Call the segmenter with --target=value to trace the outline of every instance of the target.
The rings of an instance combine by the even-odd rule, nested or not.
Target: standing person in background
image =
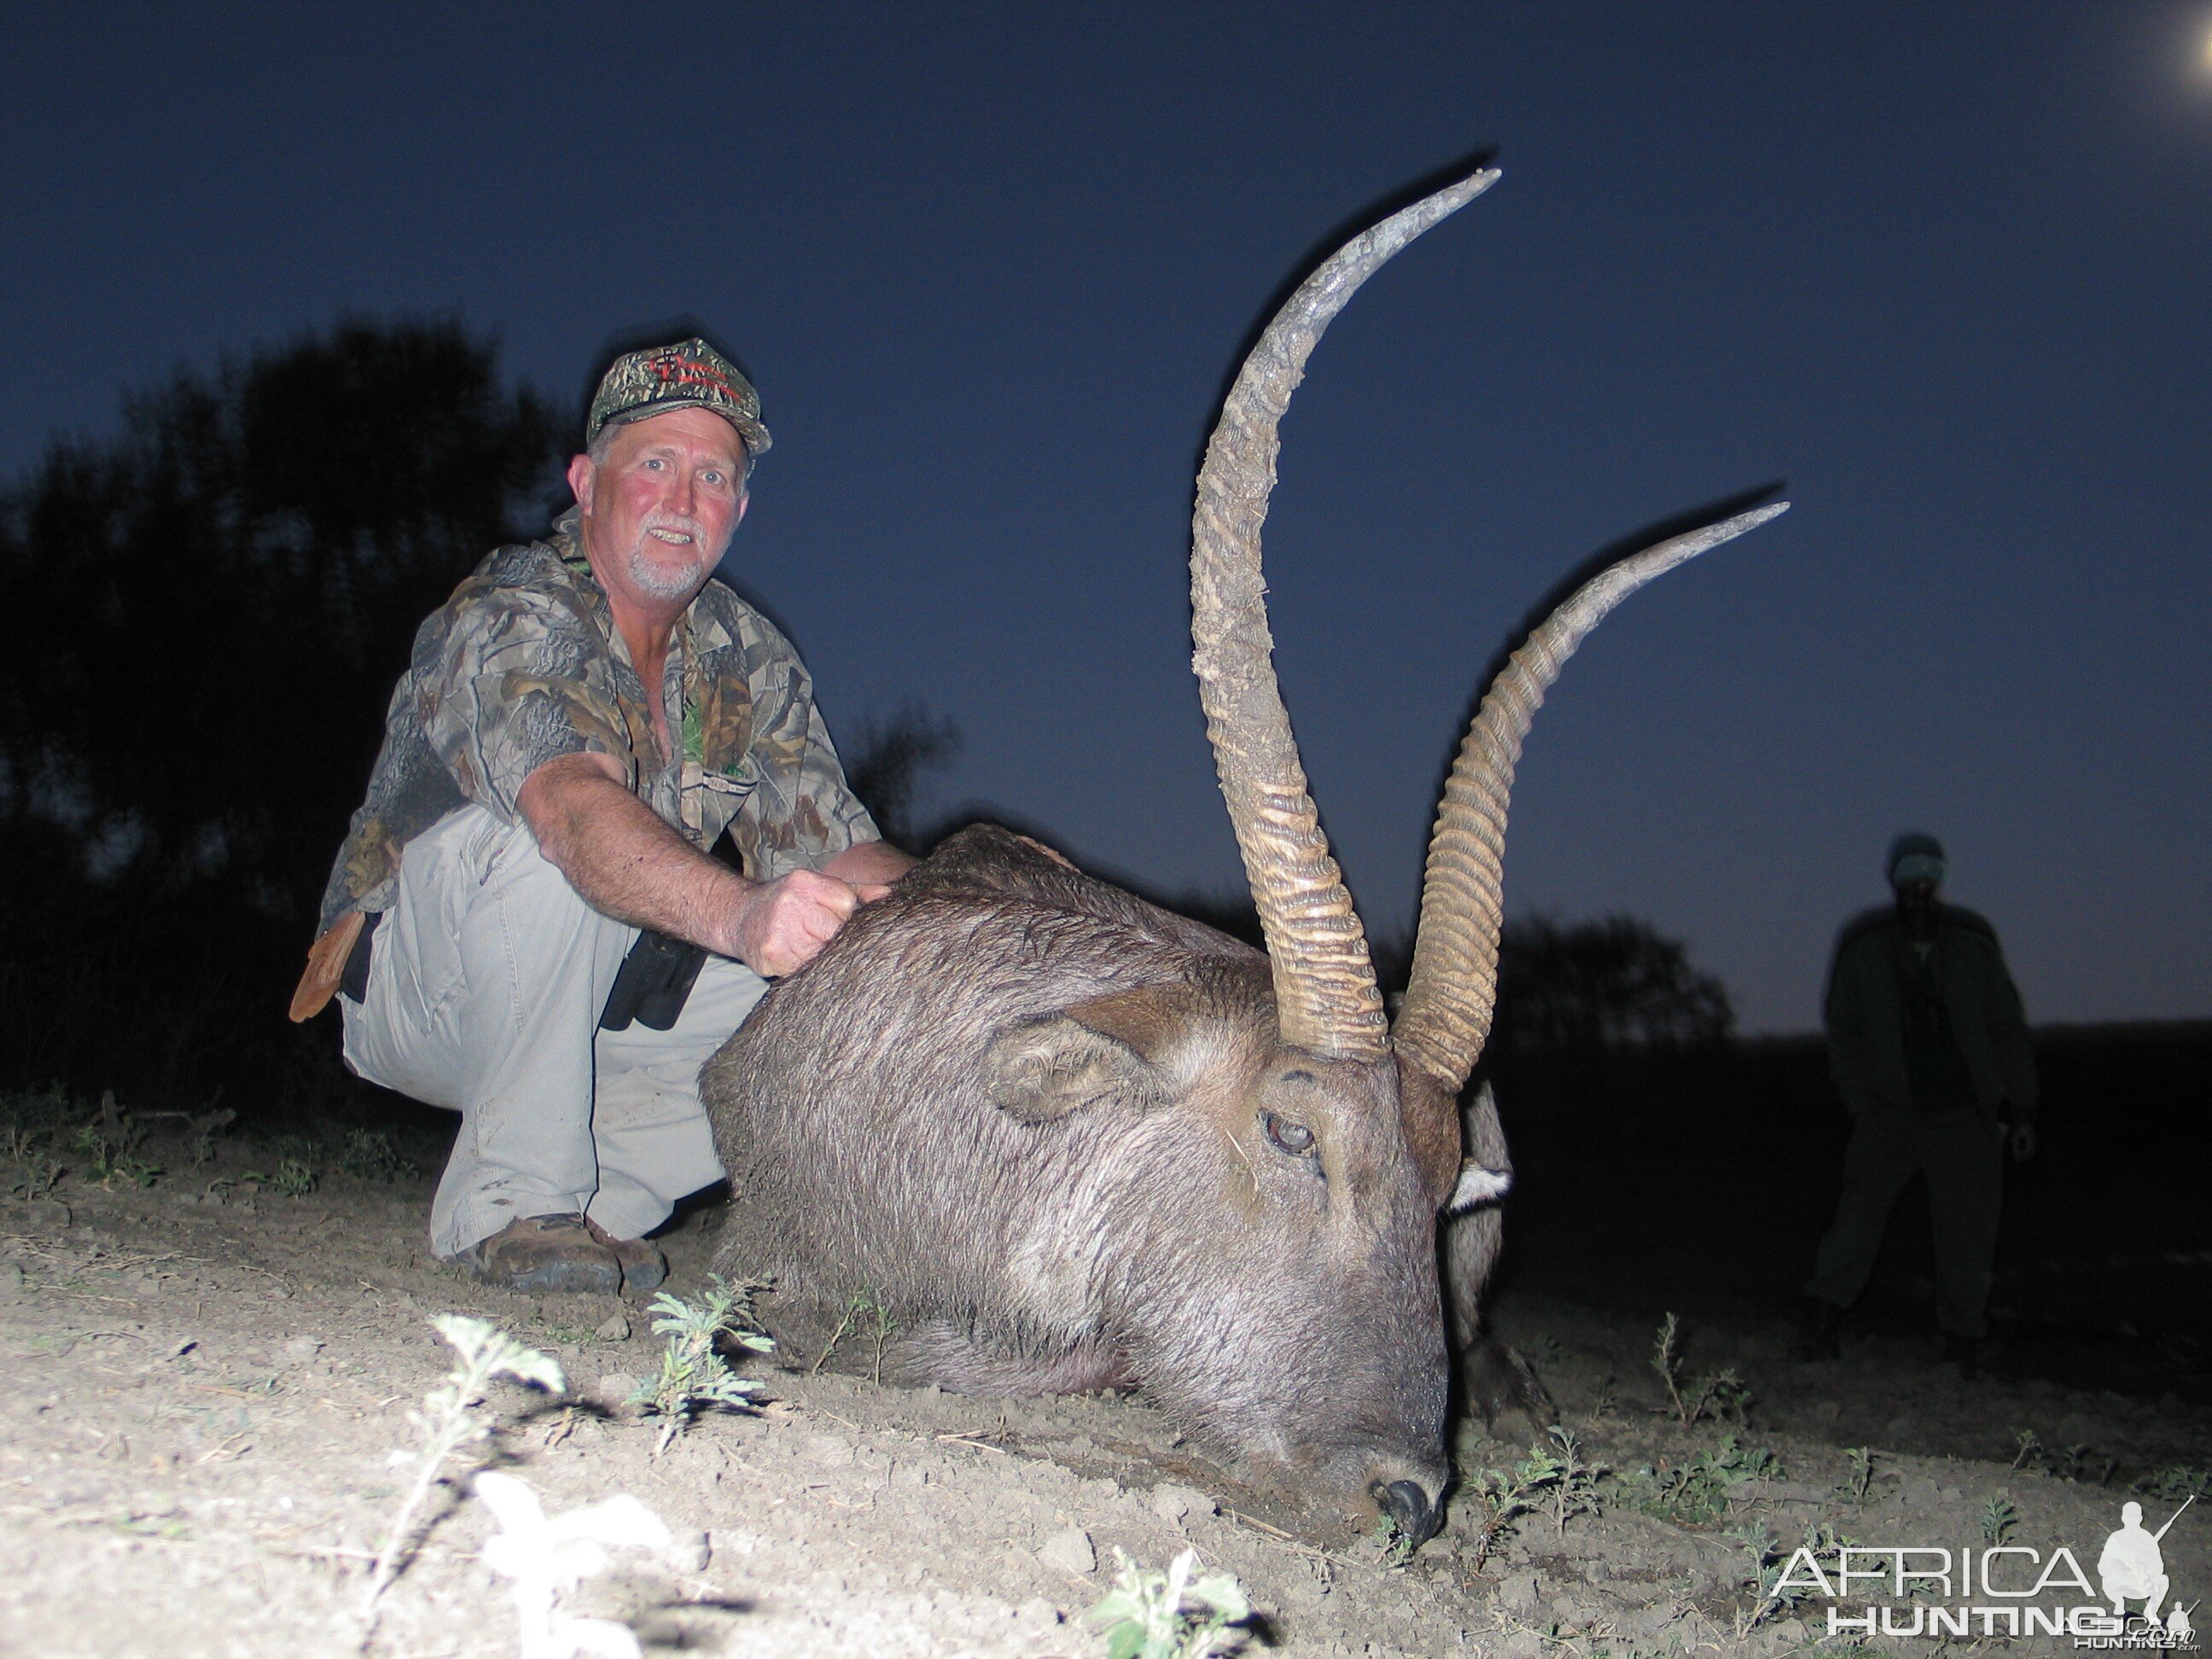
[[[1894,904],[1857,918],[1842,931],[1832,965],[1824,1012],[1832,1078],[1853,1120],[1835,1218],[1818,1249],[1798,1349],[1801,1358],[1837,1357],[1841,1316],[1863,1291],[1896,1201],[1916,1173],[1926,1176],[1945,1358],[1972,1376],[1984,1336],[2001,1207],[2004,1150],[2021,1161],[2034,1155],[2036,1079],[2025,1013],[1994,930],[1982,916],[1939,901],[1948,867],[1940,841],[1913,832],[1896,838],[1887,862]]]

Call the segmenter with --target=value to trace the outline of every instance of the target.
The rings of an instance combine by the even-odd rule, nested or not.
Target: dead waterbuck
[[[1663,544],[1603,570],[1535,629],[1492,684],[1455,762],[1432,837],[1411,982],[1395,1024],[1386,1019],[1362,927],[1320,828],[1273,669],[1259,550],[1282,416],[1322,331],[1365,278],[1402,246],[1493,183],[1486,169],[1389,216],[1320,264],[1267,326],[1228,395],[1198,478],[1191,569],[1195,666],[1221,783],[1268,945],[1265,954],[1080,873],[1027,841],[988,825],[957,835],[769,996],[707,1069],[702,1084],[736,1198],[719,1258],[725,1272],[775,1274],[783,1303],[838,1309],[862,1291],[896,1322],[896,1374],[959,1390],[1016,1394],[1127,1383],[1236,1461],[1243,1475],[1330,1513],[1387,1513],[1417,1542],[1440,1522],[1449,1358],[1438,1249],[1438,1216],[1501,1191],[1503,1140],[1486,1106],[1472,1122],[1479,1159],[1463,1163],[1459,1098],[1488,1030],[1495,981],[1504,829],[1512,774],[1530,718],[1562,662],[1612,606],[1651,577],[1782,511],[1773,505]],[[1496,1244],[1494,1224],[1455,1244],[1457,1316],[1467,1331]]]

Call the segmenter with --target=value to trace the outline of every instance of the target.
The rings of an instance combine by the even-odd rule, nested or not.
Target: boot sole
[[[613,1261],[554,1261],[520,1273],[501,1273],[471,1264],[471,1272],[482,1282],[526,1293],[619,1294],[623,1277],[619,1264]]]

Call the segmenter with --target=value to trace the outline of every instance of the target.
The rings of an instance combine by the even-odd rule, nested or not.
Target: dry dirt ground
[[[505,1655],[517,1651],[514,1609],[478,1553],[492,1522],[465,1484],[470,1462],[494,1458],[542,1495],[549,1513],[628,1492],[663,1517],[679,1542],[585,1585],[569,1607],[629,1623],[647,1650],[771,1656],[1093,1655],[1104,1650],[1081,1617],[1111,1585],[1116,1549],[1156,1569],[1186,1548],[1243,1581],[1261,1615],[1252,1650],[1295,1656],[1778,1653],[1828,1644],[1822,1601],[1764,1607],[1751,1584],[1762,1539],[1789,1547],[1821,1525],[1862,1543],[1980,1548],[1986,1523],[2045,1556],[2066,1543],[2089,1571],[2131,1484],[2157,1526],[2212,1460],[2212,1424],[2202,1410],[1999,1376],[1963,1382],[1916,1342],[1860,1340],[1840,1364],[1794,1365],[1771,1329],[1687,1330],[1686,1373],[1732,1368],[1755,1396],[1744,1422],[1678,1422],[1648,1361],[1660,1308],[1644,1319],[1509,1297],[1497,1323],[1538,1365],[1587,1462],[1609,1472],[1583,1485],[1597,1510],[1559,1516],[1554,1486],[1483,1551],[1480,1474],[1528,1457],[1533,1431],[1516,1418],[1460,1435],[1461,1487],[1447,1531],[1403,1565],[1375,1537],[1297,1534],[1129,1398],[997,1401],[874,1385],[864,1337],[813,1376],[749,1358],[773,1400],[762,1415],[705,1415],[655,1459],[656,1427],[617,1404],[663,1347],[635,1302],[519,1296],[482,1288],[429,1261],[422,1243],[429,1182],[414,1168],[358,1177],[321,1161],[315,1190],[293,1198],[245,1178],[275,1165],[270,1148],[220,1141],[210,1163],[156,1139],[139,1150],[168,1171],[148,1188],[64,1176],[48,1195],[0,1200],[0,1652],[41,1656],[338,1655],[361,1651],[364,1569],[415,1474],[413,1412],[451,1361],[429,1317],[467,1311],[558,1358],[574,1392],[562,1397],[496,1384],[499,1433],[453,1465],[368,1644],[380,1656]],[[2166,1566],[2185,1604],[2212,1588],[2212,1501],[2187,1513],[2165,1540]],[[677,1291],[702,1284],[716,1212],[702,1211],[668,1238]],[[1744,1480],[1749,1448],[1772,1455],[1759,1478]],[[1873,1645],[1929,1651],[1925,1638]]]

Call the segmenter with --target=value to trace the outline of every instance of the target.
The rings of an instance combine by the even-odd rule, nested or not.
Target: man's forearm
[[[860,886],[893,884],[916,863],[913,858],[884,841],[857,842],[823,863],[821,872]]]
[[[726,956],[741,956],[736,924],[755,884],[692,846],[586,754],[552,762],[532,775],[518,795],[518,805],[544,854],[592,908],[622,922],[663,933]]]

